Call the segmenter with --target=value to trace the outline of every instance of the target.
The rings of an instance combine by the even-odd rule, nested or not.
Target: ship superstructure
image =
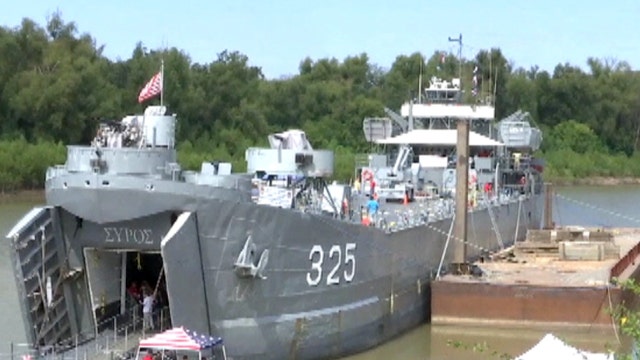
[[[447,192],[447,176],[452,169],[446,155],[441,169],[415,163],[423,154],[415,146],[423,146],[429,151],[455,149],[455,130],[414,128],[423,118],[398,116],[402,121],[364,120],[365,135],[380,143],[401,149],[393,154],[369,154],[369,164],[357,170],[361,187],[329,182],[334,156],[329,150],[317,150],[301,130],[292,130],[269,136],[271,148],[251,148],[246,151],[246,161],[254,183],[253,202],[235,203],[221,200],[214,217],[205,207],[189,215],[190,224],[162,246],[168,277],[185,278],[194,270],[184,260],[198,254],[179,252],[196,232],[206,239],[199,247],[207,256],[201,261],[204,272],[202,293],[193,291],[193,283],[168,282],[172,304],[185,301],[194,296],[206,299],[206,319],[190,308],[172,308],[172,320],[218,333],[225,337],[231,356],[249,359],[276,359],[289,358],[312,359],[343,356],[375,346],[428,319],[428,283],[439,274],[447,271],[453,255],[452,239],[453,199]],[[496,187],[490,192],[479,194],[469,205],[468,258],[474,259],[505,247],[524,236],[527,228],[537,227],[541,217],[539,184],[535,181],[511,184],[502,176],[515,170],[499,168],[499,162],[510,162],[509,156],[485,155],[491,151],[509,152],[504,143],[475,132],[471,137],[471,147],[476,149],[474,170],[479,174],[470,186],[481,191],[481,184],[493,183]],[[478,115],[471,106],[462,111],[450,104],[455,116],[477,116],[487,129],[493,113],[489,107]],[[368,209],[373,197],[378,199],[379,211],[373,216]],[[432,177],[436,192],[426,195],[427,185]],[[436,115],[446,117],[446,110],[437,107]],[[371,189],[371,178],[379,184]],[[480,173],[484,169],[490,170],[490,174]]]

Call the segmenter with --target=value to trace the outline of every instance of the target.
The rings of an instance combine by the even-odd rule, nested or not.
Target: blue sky
[[[625,60],[635,69],[640,68],[640,0],[595,1],[591,0],[505,0],[479,1],[431,0],[395,1],[328,0],[316,1],[292,0],[251,1],[245,0],[199,0],[179,1],[117,0],[106,1],[84,0],[26,0],[3,5],[0,14],[0,25],[13,27],[19,25],[22,18],[28,17],[43,25],[48,15],[58,9],[66,21],[75,21],[80,32],[88,32],[101,44],[106,45],[105,54],[113,59],[130,57],[136,42],[141,41],[150,48],[160,48],[165,44],[182,49],[196,62],[209,62],[225,49],[236,50],[247,55],[253,65],[261,66],[268,79],[297,73],[300,61],[309,55],[312,59],[335,57],[341,60],[348,56],[366,52],[373,63],[388,69],[398,54],[408,54],[419,51],[430,56],[436,49],[457,52],[456,44],[448,42],[448,36],[463,35],[463,56],[471,57],[480,49],[500,47],[505,55],[518,66],[528,67],[535,64],[546,70],[551,70],[561,61],[584,67],[589,56]]]

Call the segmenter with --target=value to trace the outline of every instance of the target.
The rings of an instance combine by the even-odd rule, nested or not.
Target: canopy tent
[[[376,143],[381,144],[396,144],[400,145],[404,144],[413,145],[452,146],[456,146],[457,140],[457,130],[453,129],[418,129],[389,138],[376,140]],[[470,131],[469,138],[469,145],[473,147],[487,147],[504,146],[504,144],[500,142],[472,131]]]
[[[520,356],[515,359],[518,360],[545,360],[551,358],[557,359],[574,360],[613,360],[614,358],[613,354],[595,353],[587,352],[574,348],[551,334],[546,334],[544,338],[532,348]]]
[[[194,331],[186,329],[183,327],[176,327],[145,339],[141,339],[139,343],[137,358],[138,360],[141,349],[176,350],[185,350],[198,352],[199,359],[203,350],[210,349],[217,346],[221,346],[224,358],[226,360],[226,350],[223,343],[223,339],[219,337],[215,337],[204,334],[200,334]]]

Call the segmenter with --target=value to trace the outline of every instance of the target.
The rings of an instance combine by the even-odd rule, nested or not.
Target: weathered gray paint
[[[229,354],[235,358],[281,359],[294,357],[303,359],[340,356],[376,345],[426,320],[429,313],[426,286],[435,272],[446,241],[446,235],[451,219],[388,234],[380,230],[315,215],[251,204],[214,200],[197,211],[209,312],[211,324],[206,324],[206,316],[196,317],[190,307],[178,306],[193,298],[180,282],[168,281],[171,302],[172,320],[177,324],[200,329],[210,327],[225,338]],[[356,243],[356,274],[351,284],[328,285],[323,281],[316,287],[308,286],[305,275],[310,268],[309,252],[313,245],[323,245],[325,252],[325,274],[332,268],[326,260],[329,248],[336,244],[344,249],[347,242]],[[265,279],[237,277],[232,266],[250,233],[256,245],[256,261],[261,252],[268,249],[270,253]],[[470,213],[468,236],[470,242],[487,249],[496,249],[499,243],[490,227],[489,213],[485,209]],[[518,202],[493,209],[504,241],[511,244],[515,231]],[[179,279],[194,278],[195,270],[184,266],[180,254],[167,245],[163,249],[166,272]],[[533,213],[529,224],[539,223],[540,219],[535,210],[537,198],[523,201],[523,214]],[[470,245],[468,255],[477,258],[483,251]],[[521,219],[519,235],[524,238],[527,221]],[[178,235],[171,242],[185,243],[189,240]],[[450,246],[446,262],[451,262],[453,253]]]
[[[61,207],[75,215],[99,224],[134,219],[172,210],[180,211],[185,210],[193,211],[198,208],[200,203],[213,199],[220,198],[238,201],[249,201],[251,185],[249,177],[243,176],[220,176],[212,178],[211,185],[198,185],[189,183],[112,174],[81,174],[62,175],[48,180],[46,186],[46,196],[48,204]]]
[[[76,216],[64,211],[63,220],[66,228],[72,229],[73,233],[65,233],[68,243],[78,251],[83,248],[88,247],[103,249],[136,250],[159,251],[162,238],[170,228],[172,212],[165,212],[138,218],[131,220],[98,224]],[[82,223],[81,228],[77,226],[78,219],[82,219]]]
[[[205,287],[199,242],[200,238],[197,226],[195,213],[190,213],[187,221],[183,225],[176,224],[179,228],[173,237],[166,240],[162,250],[162,254],[165,266],[165,275],[167,284],[172,283],[172,289],[168,292],[169,304],[185,304],[185,298],[191,298],[186,303],[191,310],[183,312],[184,316],[180,319],[172,318],[174,326],[181,326],[185,324],[198,324],[191,329],[201,332],[209,332],[208,320],[203,323],[200,319],[207,319],[209,310],[205,298]],[[172,265],[167,267],[167,263]]]
[[[224,336],[230,355],[236,358],[313,358],[344,355],[374,346],[428,319],[429,313],[428,283],[436,271],[444,246],[451,219],[445,219],[391,233],[322,216],[225,199],[206,199],[198,202],[196,208],[173,236],[165,241],[162,250],[173,324],[211,332]],[[59,219],[62,236],[54,239],[67,250],[64,265],[85,270],[80,277],[65,284],[65,299],[71,327],[81,333],[89,332],[95,327],[82,250],[87,247],[155,251],[160,250],[160,241],[171,228],[171,214],[181,215],[177,209],[126,221],[98,224],[85,219],[79,229],[75,215],[61,208],[55,208],[43,214]],[[256,245],[255,262],[264,249],[271,251],[265,271],[266,279],[237,277],[233,265],[249,234]],[[469,213],[468,241],[487,249],[496,249],[498,244],[487,210],[482,209]],[[508,243],[513,241],[519,204],[515,201],[493,209],[503,240]],[[151,229],[153,236],[153,245],[135,242],[105,242],[109,228]],[[310,268],[309,253],[313,245],[322,245],[325,258],[322,281],[316,288],[307,284],[306,275]],[[523,200],[519,234],[523,238],[527,227],[538,227],[540,216],[539,196]],[[340,285],[326,285],[326,275],[334,264],[327,253],[332,245],[341,247]],[[351,284],[344,284],[345,259],[344,252],[347,243],[355,244],[356,271]],[[468,257],[476,257],[482,255],[482,249],[469,245]],[[23,300],[26,293],[18,271],[19,291]],[[28,307],[24,306],[26,324],[35,324],[28,312]],[[452,260],[453,253],[450,245],[445,264]],[[112,271],[114,279],[120,276]]]

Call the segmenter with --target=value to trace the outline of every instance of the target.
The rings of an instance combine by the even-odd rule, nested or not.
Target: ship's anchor
[[[269,250],[265,249],[260,255],[257,265],[255,264],[256,252],[256,246],[253,242],[251,234],[249,235],[234,265],[234,269],[237,275],[244,278],[249,277],[257,277],[261,279],[266,279],[263,273],[268,261],[269,254]]]

